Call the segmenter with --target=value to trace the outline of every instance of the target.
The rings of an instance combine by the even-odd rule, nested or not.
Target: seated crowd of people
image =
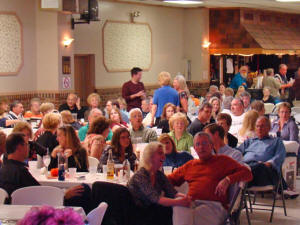
[[[234,88],[238,89],[236,97],[233,89],[222,84],[218,87],[211,85],[202,103],[189,92],[185,79],[182,75],[177,75],[172,82],[169,72],[161,72],[158,76],[158,81],[161,87],[155,91],[153,96],[147,95],[142,81],[142,70],[134,67],[131,72],[131,80],[123,84],[121,96],[115,100],[107,100],[104,110],[100,108],[101,102],[99,94],[91,93],[87,99],[88,106],[82,106],[79,97],[73,93],[69,94],[65,102],[56,109],[52,102],[41,103],[38,98],[33,98],[30,103],[30,110],[24,113],[24,108],[21,102],[17,100],[10,103],[4,99],[0,101],[0,128],[13,128],[12,133],[7,136],[0,129],[0,187],[6,190],[9,195],[17,189],[22,187],[40,185],[27,169],[27,162],[49,154],[51,159],[48,169],[57,168],[58,162],[58,154],[64,154],[67,158],[69,167],[76,167],[78,172],[88,172],[89,168],[88,156],[99,159],[98,172],[105,166],[111,151],[114,163],[123,163],[127,158],[134,174],[128,181],[127,187],[135,207],[132,211],[134,219],[129,224],[165,225],[172,224],[172,210],[182,216],[187,224],[221,224],[226,217],[229,204],[229,187],[238,182],[247,182],[249,186],[277,185],[280,175],[280,170],[286,156],[284,140],[299,142],[298,127],[291,115],[291,105],[276,94],[272,98],[273,90],[265,86],[264,93],[269,92],[269,97],[264,96],[262,100],[254,100],[248,92],[244,77],[246,67],[242,67],[237,78],[233,79]],[[64,204],[68,206],[82,206],[87,213],[91,210],[91,191],[88,185],[83,184],[65,190]],[[281,103],[278,108],[278,118],[271,123],[264,109],[264,102],[269,102],[273,99]],[[108,213],[102,224],[114,224],[114,213]],[[188,193],[180,193],[174,187],[188,183]],[[136,147],[138,143],[148,143],[140,156]],[[174,171],[166,176],[163,171],[163,166],[171,166]],[[298,193],[288,188],[285,183],[284,187],[288,194],[297,197]],[[288,86],[275,84],[284,91]],[[113,203],[109,210],[114,210]],[[270,136],[269,132],[277,134]],[[43,167],[42,161],[38,167]]]

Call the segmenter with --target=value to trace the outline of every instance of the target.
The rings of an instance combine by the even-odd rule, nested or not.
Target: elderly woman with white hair
[[[170,73],[166,72],[161,72],[158,77],[158,80],[161,87],[154,92],[153,101],[153,105],[151,111],[151,126],[155,125],[154,124],[154,118],[156,118],[155,120],[156,126],[159,122],[162,114],[164,105],[168,103],[172,103],[173,104],[177,107],[177,111],[179,111],[180,110],[179,105],[180,105],[179,96],[176,90],[171,87],[171,77]]]
[[[147,143],[152,142],[157,140],[157,135],[155,131],[150,128],[144,127],[143,122],[142,124],[143,120],[142,111],[138,108],[134,108],[130,110],[129,115],[131,126],[131,127],[129,130],[132,142],[134,143],[132,144],[136,144],[137,141],[134,139],[141,138],[142,143]]]
[[[137,224],[146,225],[154,224],[157,225],[172,225],[172,210],[171,206],[178,206],[189,207],[191,200],[188,196],[177,192],[160,169],[162,166],[165,159],[163,143],[153,142],[146,146],[142,156],[139,169],[130,180],[128,184],[128,188],[134,199],[137,209],[135,214],[136,216]]]

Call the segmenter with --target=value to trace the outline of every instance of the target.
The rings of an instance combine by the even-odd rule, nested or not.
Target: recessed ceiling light
[[[300,2],[300,0],[275,0],[278,2]]]
[[[177,4],[181,4],[185,5],[192,4],[201,4],[204,2],[202,1],[186,0],[164,0],[164,2],[168,3]]]

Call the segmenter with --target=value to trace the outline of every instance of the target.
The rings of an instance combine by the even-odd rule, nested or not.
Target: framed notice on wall
[[[69,56],[62,56],[62,73],[65,74],[71,74],[71,57]]]
[[[133,23],[121,21],[106,21],[103,28],[103,62],[105,69],[109,72],[126,72],[130,71],[134,67],[139,67],[146,71],[150,70],[152,63],[152,33],[150,25],[146,23]]]

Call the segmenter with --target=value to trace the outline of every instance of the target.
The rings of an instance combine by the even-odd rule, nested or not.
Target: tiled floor
[[[283,208],[276,208],[274,214],[272,223],[269,223],[270,212],[268,211],[255,210],[252,214],[250,212],[250,216],[251,224],[254,225],[262,225],[266,224],[279,225],[300,225],[300,195],[297,199],[291,200],[292,199],[286,200],[287,212],[287,216],[284,216]],[[246,218],[246,214],[244,209],[241,216],[241,224],[243,225],[247,225],[248,223]],[[258,198],[258,202],[265,202],[269,204],[271,203],[271,198],[267,195],[264,199]],[[297,185],[296,185],[298,193],[300,190],[300,180],[297,180]],[[277,200],[276,203],[281,206],[281,200]]]

